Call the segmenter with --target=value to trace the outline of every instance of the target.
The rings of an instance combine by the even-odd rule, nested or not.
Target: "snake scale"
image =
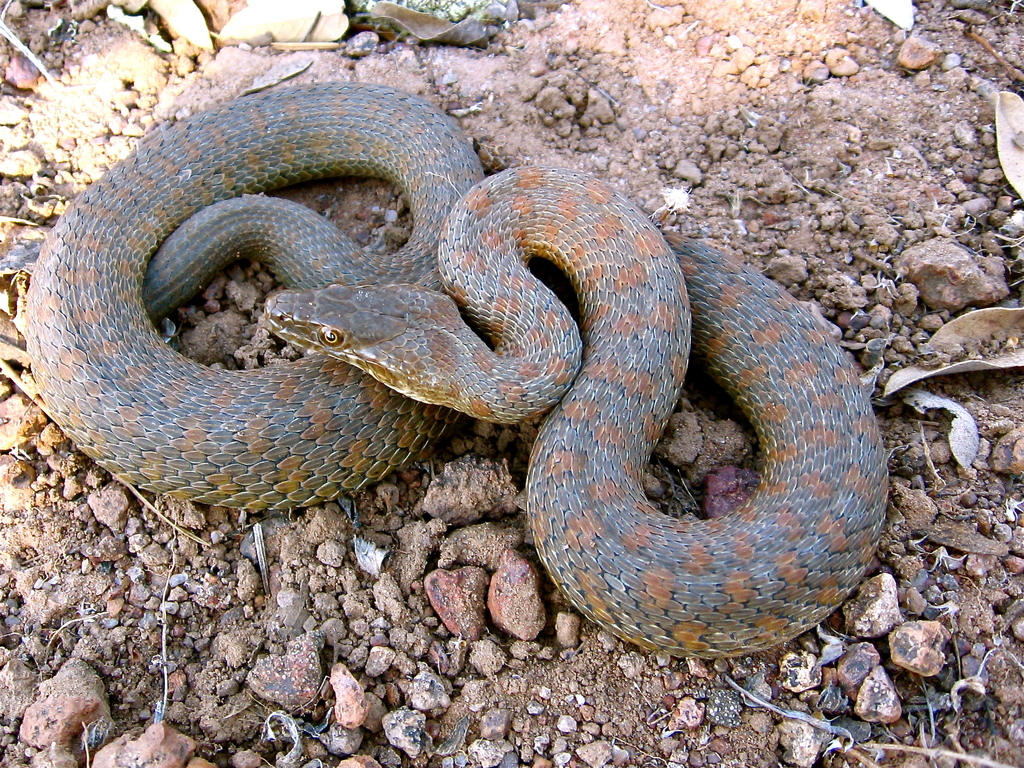
[[[416,227],[402,251],[360,273],[320,263],[308,276],[280,270],[294,287],[309,290],[332,280],[359,284],[363,275],[437,288],[442,281],[429,259],[441,250],[443,281],[457,299],[468,300],[459,274],[484,258],[477,248],[524,248],[563,267],[579,293],[582,367],[564,398],[546,419],[534,447],[527,479],[527,510],[538,551],[553,580],[586,616],[641,647],[683,655],[721,656],[766,648],[792,637],[827,616],[856,585],[871,558],[883,520],[886,492],[885,455],[868,398],[844,353],[782,289],[724,254],[688,240],[666,240],[624,199],[599,182],[571,172],[542,169],[511,170],[483,182],[478,160],[457,128],[425,101],[381,86],[336,84],[284,88],[237,100],[161,130],[78,198],[53,231],[34,272],[27,305],[28,346],[46,409],[82,450],[118,476],[152,490],[216,504],[276,508],[319,503],[369,482],[421,455],[452,419],[452,410],[404,398],[334,357],[313,354],[294,363],[238,373],[205,368],[174,353],[156,334],[143,303],[143,282],[150,256],[176,228],[207,205],[305,180],[340,175],[375,175],[397,182],[410,200]],[[750,499],[732,515],[708,520],[670,518],[657,511],[641,491],[640,474],[680,392],[687,354],[686,293],[693,308],[693,343],[714,377],[734,396],[757,430],[764,455],[763,481]],[[145,295],[173,290],[156,283]],[[444,229],[441,249],[431,244]]]

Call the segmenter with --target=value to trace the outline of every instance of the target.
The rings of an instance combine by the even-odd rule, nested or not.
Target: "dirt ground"
[[[137,735],[155,718],[168,679],[166,721],[198,742],[196,754],[220,766],[272,765],[290,746],[262,739],[263,718],[280,707],[255,694],[251,674],[261,659],[291,654],[295,637],[319,637],[318,675],[342,660],[384,711],[407,705],[417,673],[433,671],[451,701],[427,710],[426,732],[440,745],[468,714],[468,735],[445,755],[409,757],[374,722],[348,735],[349,748],[314,733],[304,737],[305,755],[331,765],[353,750],[386,765],[648,765],[652,766],[953,765],[951,758],[868,747],[830,750],[797,720],[747,706],[727,684],[728,677],[786,710],[837,718],[861,740],[963,753],[1008,765],[1024,765],[1024,523],[1018,518],[1024,457],[995,467],[993,449],[1024,424],[1020,373],[1012,371],[933,378],[923,388],[961,403],[975,417],[983,441],[973,468],[957,468],[948,445],[949,416],[938,410],[922,416],[897,398],[875,401],[890,456],[891,504],[872,574],[894,575],[902,620],[938,621],[951,634],[940,673],[921,677],[893,663],[887,636],[845,638],[874,644],[902,705],[899,716],[871,723],[846,691],[828,638],[852,632],[840,611],[823,628],[768,653],[710,662],[639,652],[583,621],[578,644],[555,617],[572,611],[546,576],[540,585],[548,622],[536,641],[516,640],[493,626],[474,644],[452,638],[425,598],[424,574],[437,566],[441,541],[455,532],[423,512],[425,487],[452,461],[471,455],[506,462],[515,487],[476,515],[529,536],[511,499],[522,484],[534,425],[504,429],[465,421],[428,461],[355,496],[363,537],[392,552],[378,580],[357,567],[351,550],[352,522],[337,503],[269,521],[270,595],[250,562],[252,515],[158,499],[158,508],[202,543],[190,540],[116,486],[2,379],[4,430],[16,430],[0,463],[0,667],[19,660],[33,675],[0,695],[0,764],[57,764],[18,737],[25,707],[39,696],[35,688],[73,658],[87,662],[101,677],[114,722],[109,735]],[[1021,305],[1021,235],[1006,228],[1022,204],[999,171],[990,91],[1022,89],[1011,71],[1024,69],[1024,8],[1013,2],[919,1],[915,33],[935,45],[934,63],[917,70],[896,62],[907,35],[869,9],[837,0],[660,0],[579,0],[563,5],[522,3],[523,16],[481,50],[384,42],[363,57],[348,50],[288,53],[228,46],[212,55],[175,40],[173,53],[160,53],[100,12],[70,31],[68,5],[24,2],[6,21],[58,77],[62,86],[0,87],[0,256],[32,251],[72,199],[157,126],[237,96],[272,67],[312,61],[297,82],[344,80],[383,83],[420,94],[456,117],[490,168],[536,163],[574,168],[605,179],[671,228],[737,255],[819,309],[860,364],[873,366],[883,339],[881,387],[894,370],[917,361],[927,339],[959,310],[929,308],[893,262],[905,249],[942,238],[994,259],[1011,290],[999,306]],[[704,477],[714,466],[758,467],[754,431],[696,364],[676,425],[691,429],[652,466],[651,492],[702,495]],[[205,363],[239,367],[261,355],[253,328],[270,282],[264,272],[239,264],[180,317],[186,349]],[[307,186],[292,196],[328,214],[366,245],[394,244],[407,224],[399,194],[380,182],[340,182]],[[803,691],[784,684],[779,659],[793,650],[812,653],[821,676]],[[299,715],[313,726],[327,722],[333,695],[327,688]],[[664,191],[691,187],[688,210],[667,211]],[[481,716],[497,708],[508,727],[481,731]],[[387,653],[391,663],[371,676],[366,664]],[[11,349],[4,355],[23,373],[29,362]],[[0,41],[0,65],[9,66],[15,50]],[[671,456],[692,453],[693,464],[674,467]],[[516,549],[536,562],[529,539]]]

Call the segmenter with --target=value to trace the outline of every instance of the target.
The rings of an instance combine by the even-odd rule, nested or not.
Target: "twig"
[[[132,492],[132,493],[146,509],[153,513],[180,535],[192,541],[205,548],[211,546],[210,543],[182,528],[158,509],[147,499],[130,483],[121,478],[115,476],[116,480]]]
[[[0,216],[0,223],[21,225],[37,227],[42,225],[35,222],[15,217]]]
[[[167,641],[168,623],[166,606],[169,589],[169,583],[176,570],[176,552],[172,552],[172,562],[167,576],[164,583],[161,599],[161,648],[160,663],[163,681],[162,697],[156,708],[154,715],[154,723],[162,722],[167,709],[169,696],[169,679],[167,653]]]
[[[7,25],[4,18],[9,7],[13,2],[13,0],[7,0],[0,14],[0,34],[5,38],[34,65],[50,84],[59,89],[60,83],[54,79],[40,59],[25,45],[20,40]]]
[[[824,720],[818,719],[799,711],[783,709],[774,705],[742,687],[729,676],[725,674],[724,679],[733,689],[759,706],[787,718],[801,721],[832,736],[847,739],[851,745],[856,741],[851,732],[840,726],[836,726]]]
[[[989,758],[976,756],[939,748],[928,748],[905,745],[874,742],[863,742],[855,749],[877,749],[885,751],[891,751],[921,754],[931,758],[944,758],[961,761],[973,765],[984,766],[984,768],[1014,768],[1013,766]]]
[[[991,43],[971,28],[965,29],[965,36],[981,45],[1004,69],[1011,78],[1024,83],[1024,72],[1022,72],[1007,61],[994,47]]]

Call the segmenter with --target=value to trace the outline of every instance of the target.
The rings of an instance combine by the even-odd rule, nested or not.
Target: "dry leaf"
[[[880,14],[894,23],[901,28],[907,30],[912,29],[914,22],[914,6],[912,0],[866,0],[866,3]]]
[[[192,0],[149,0],[149,5],[165,22],[173,35],[183,38],[195,46],[209,50],[213,50],[213,43],[204,17],[202,13]]]
[[[1024,99],[1014,93],[1002,91],[995,95],[996,130],[998,154],[1001,166],[1005,176],[1018,195],[1024,198]]]
[[[886,397],[919,380],[940,375],[983,370],[997,370],[1024,366],[1024,349],[1020,345],[1020,340],[1024,338],[1024,309],[996,307],[972,311],[953,320],[940,328],[928,342],[927,347],[936,350],[948,352],[958,350],[969,351],[984,355],[983,359],[967,359],[935,367],[916,365],[896,371],[887,382],[883,393]]]
[[[952,400],[920,390],[911,390],[903,395],[904,401],[921,413],[931,409],[942,409],[952,414],[953,418],[947,440],[954,458],[960,466],[966,469],[970,467],[977,455],[980,445],[980,437],[976,423],[972,415],[964,407]]]
[[[412,35],[421,41],[463,46],[485,45],[494,28],[477,20],[468,18],[456,23],[425,13],[418,12],[391,2],[377,2],[373,8],[370,15],[386,20],[400,29]]]
[[[293,57],[289,56],[280,60],[255,79],[250,87],[241,93],[245,95],[255,93],[292,78],[308,70],[313,62],[312,58],[299,56]]]
[[[277,0],[249,0],[247,7],[233,15],[219,33],[220,38],[248,41],[270,36],[274,42],[330,42],[340,39],[348,29],[348,20],[344,12],[344,0],[291,0],[284,2]]]

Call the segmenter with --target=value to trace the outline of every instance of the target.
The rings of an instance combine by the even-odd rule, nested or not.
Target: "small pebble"
[[[345,53],[354,58],[361,58],[374,52],[379,44],[380,39],[377,33],[372,31],[362,31],[352,36],[345,44]]]
[[[960,66],[962,63],[962,58],[959,54],[953,53],[949,53],[944,56],[940,66],[943,71],[948,71]]]
[[[503,739],[508,735],[511,724],[511,713],[508,709],[500,708],[496,708],[485,711],[481,716],[479,729],[481,738],[493,740],[498,740]]]
[[[363,724],[369,711],[369,702],[366,697],[364,689],[345,664],[338,662],[332,666],[330,676],[330,683],[335,694],[334,719],[337,724],[345,729],[355,729]]]
[[[424,580],[424,588],[431,605],[447,629],[455,635],[464,639],[472,641],[479,640],[486,625],[485,617],[486,595],[490,579],[485,569],[475,566],[467,566],[453,571],[441,569],[437,569],[427,574]]]
[[[902,43],[897,59],[897,64],[905,69],[917,71],[927,69],[938,61],[942,54],[941,49],[938,45],[919,35],[911,35]]]
[[[575,648],[579,643],[581,622],[580,617],[576,614],[571,612],[561,611],[556,615],[555,622],[555,631],[556,641],[562,648]]]
[[[582,746],[576,749],[575,754],[590,768],[603,768],[613,760],[613,748],[612,744],[606,741],[598,740]]]
[[[408,706],[422,712],[438,714],[447,709],[451,704],[451,700],[443,682],[439,677],[429,670],[425,670],[418,673],[413,679],[408,691]]]
[[[847,696],[853,698],[867,676],[881,661],[879,653],[871,643],[864,642],[852,644],[836,665],[837,681],[843,689]]]
[[[423,713],[406,708],[402,708],[384,715],[382,721],[383,729],[388,742],[394,747],[402,751],[414,760],[431,748],[432,742],[425,729],[426,723],[426,717]]]
[[[144,766],[148,768],[184,768],[191,758],[196,746],[192,739],[180,733],[164,722],[151,724],[135,741],[124,734],[108,744],[96,753],[91,762],[92,768],[121,768],[121,766]]]
[[[902,624],[889,634],[890,660],[898,666],[925,677],[937,675],[942,669],[945,663],[945,646],[951,635],[941,623],[933,621],[913,621]]]
[[[857,694],[854,710],[858,717],[868,722],[887,723],[893,723],[902,716],[902,706],[897,692],[891,680],[883,667],[879,665],[873,668],[862,684]]]
[[[540,577],[532,564],[514,550],[509,549],[501,556],[498,568],[490,579],[487,600],[487,606],[493,622],[501,630],[521,640],[533,641],[539,635],[546,622],[546,613],[540,593]]]
[[[562,715],[557,719],[556,727],[560,732],[565,734],[574,733],[577,731],[577,721],[572,716],[566,715]]]
[[[319,653],[325,642],[320,632],[311,632],[289,642],[282,656],[260,656],[247,676],[247,684],[259,696],[289,710],[300,710],[317,700],[323,675]]]
[[[384,674],[391,666],[396,657],[396,651],[388,646],[375,646],[370,648],[364,668],[366,675],[370,677],[378,677]]]
[[[665,726],[667,730],[674,731],[692,730],[698,728],[703,723],[705,715],[705,703],[697,702],[692,696],[684,696],[678,700],[670,713]]]
[[[821,61],[812,61],[805,65],[803,72],[803,78],[807,83],[814,84],[819,84],[824,82],[830,77],[831,73],[827,65]]]
[[[807,652],[792,652],[784,655],[779,661],[780,675],[780,685],[790,691],[798,693],[814,688],[821,684],[822,678],[822,672],[815,656]]]
[[[824,58],[824,62],[833,77],[849,77],[857,73],[860,69],[859,65],[846,49],[842,48],[836,48],[827,52]]]
[[[855,598],[844,605],[843,610],[848,631],[857,637],[874,638],[883,636],[899,623],[902,617],[899,608],[896,582],[891,574],[883,573],[865,581]]]
[[[708,721],[715,725],[721,725],[732,728],[737,727],[742,723],[741,717],[743,705],[739,694],[731,689],[713,689],[708,696],[706,707],[706,713]]]
[[[797,720],[785,719],[779,725],[779,743],[784,748],[783,761],[788,765],[800,768],[810,768],[815,765],[822,750],[829,739],[827,734],[807,723]]]

